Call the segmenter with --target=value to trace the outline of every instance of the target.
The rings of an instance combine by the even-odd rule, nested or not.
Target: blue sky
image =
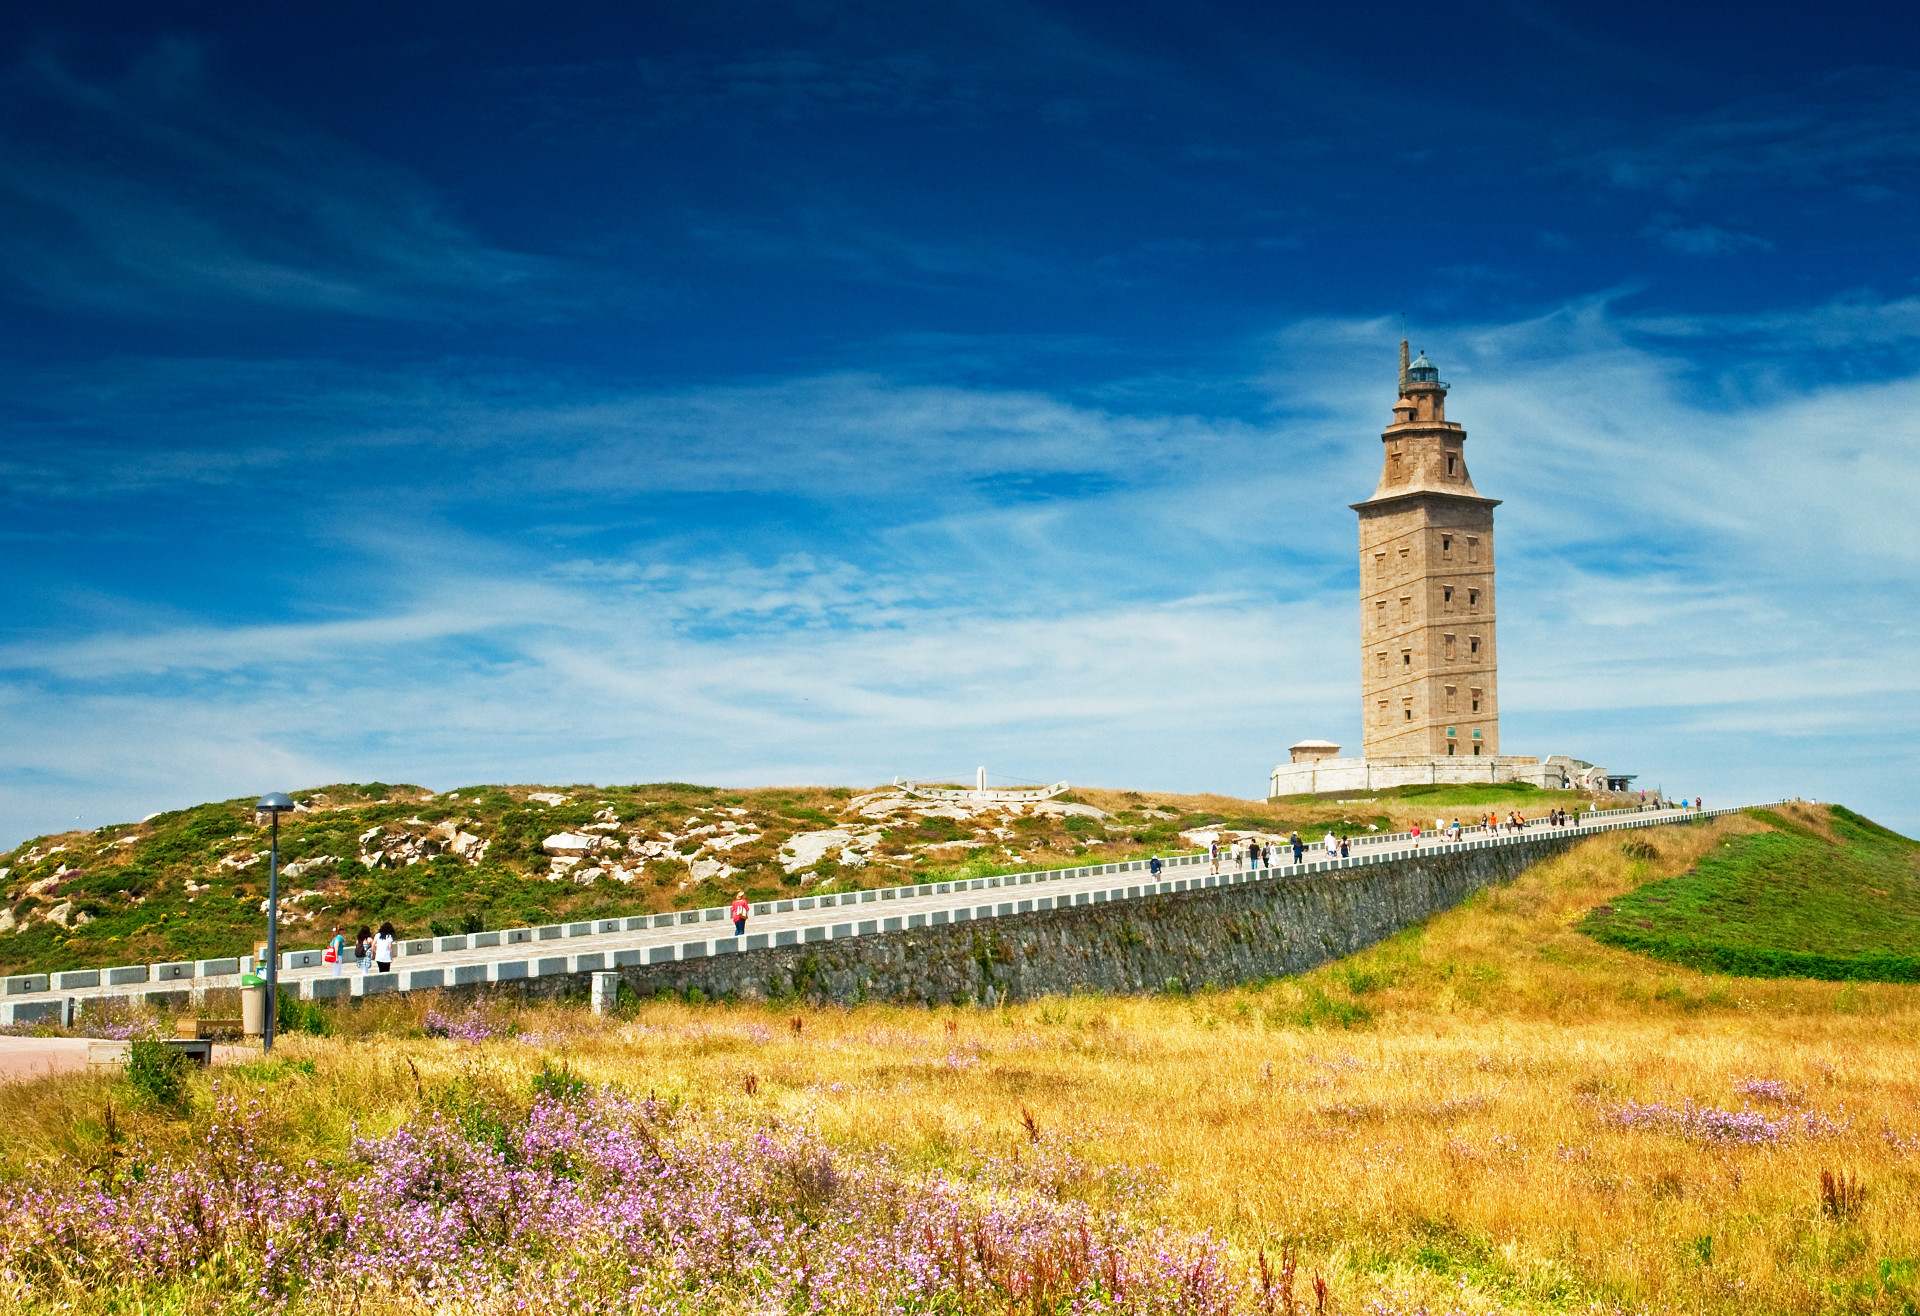
[[[151,2],[7,6],[0,35],[0,842],[234,794],[341,780],[839,782],[965,773],[1256,796],[1293,739],[1359,740],[1354,502],[1372,489],[1402,323],[1448,378],[1477,484],[1499,509],[1503,734],[1509,752],[1572,753],[1714,801],[1812,795],[1920,830],[1920,649],[1910,596],[1920,568],[1920,78],[1910,9],[1629,7],[922,4],[237,6]]]

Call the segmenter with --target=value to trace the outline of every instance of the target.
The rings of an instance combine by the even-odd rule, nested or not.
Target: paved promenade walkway
[[[1385,862],[1413,855],[1685,822],[1738,810],[1647,809],[1572,815],[1573,824],[1558,829],[1536,819],[1521,831],[1470,829],[1457,844],[1435,834],[1415,840],[1403,834],[1352,838],[1352,857],[1331,862],[1322,848],[1310,847],[1297,867],[1290,849],[1275,854],[1287,862],[1260,870],[1222,860],[1217,879],[1206,855],[1166,855],[1158,882],[1147,881],[1146,860],[756,903],[745,937],[736,938],[721,909],[693,910],[405,942],[391,973],[322,964],[319,951],[287,952],[279,981],[309,1000],[507,981],[560,973],[587,972],[877,933],[979,918],[1016,916],[1071,904],[1122,899],[1242,881],[1276,879],[1333,868]],[[178,980],[87,986],[34,975],[8,978],[0,1005],[0,1023],[26,1022],[99,999],[239,986],[238,973],[198,974],[189,964],[154,968],[184,971]]]

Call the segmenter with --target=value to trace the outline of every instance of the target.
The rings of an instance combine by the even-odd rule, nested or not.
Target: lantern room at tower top
[[[1501,501],[1480,495],[1466,466],[1464,427],[1445,418],[1449,387],[1424,352],[1411,362],[1403,339],[1393,419],[1382,433],[1382,469],[1372,496],[1351,506],[1359,518],[1362,759],[1343,759],[1324,750],[1275,767],[1269,793],[1276,796],[1444,781],[1522,781],[1556,788],[1600,771],[1581,760],[1500,754],[1493,508]]]

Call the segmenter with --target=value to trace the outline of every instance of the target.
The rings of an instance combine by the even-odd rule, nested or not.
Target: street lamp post
[[[270,1052],[273,1045],[277,1012],[277,920],[278,820],[281,813],[292,811],[293,803],[287,795],[275,792],[262,796],[257,803],[255,811],[269,813],[271,820],[271,842],[268,904],[267,963],[263,1028],[263,1049]]]

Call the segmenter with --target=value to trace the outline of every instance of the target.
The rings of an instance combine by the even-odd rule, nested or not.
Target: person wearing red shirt
[[[745,928],[750,909],[749,903],[744,896],[744,892],[739,892],[736,896],[729,909],[729,915],[735,924],[736,936],[744,935]]]

